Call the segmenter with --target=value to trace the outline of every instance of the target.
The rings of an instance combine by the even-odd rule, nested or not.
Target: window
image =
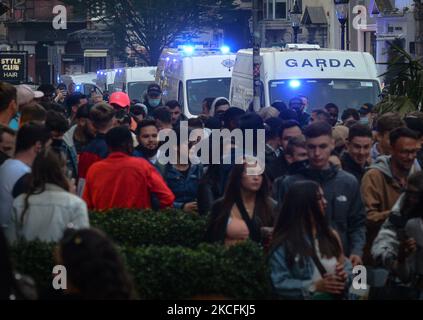
[[[364,103],[369,102],[375,105],[379,100],[379,96],[380,92],[379,85],[376,81],[372,80],[334,79],[303,79],[295,81],[295,86],[292,80],[280,80],[270,81],[269,85],[270,103],[280,100],[285,102],[288,106],[290,99],[300,94],[304,95],[308,97],[311,110],[315,109],[330,102],[337,104],[340,108],[340,112],[347,108],[357,108]]]
[[[275,19],[286,19],[287,17],[287,4],[286,0],[275,0]]]
[[[266,0],[264,3],[264,15],[265,19],[273,20],[276,19],[287,19],[288,5],[287,0]]]
[[[210,97],[229,97],[229,93],[231,78],[210,78],[208,79],[188,80],[186,86],[187,84],[187,97],[188,109],[191,114],[197,115],[202,112],[202,102],[205,98]]]
[[[128,94],[131,100],[135,99],[142,100],[145,93],[148,87],[152,82],[131,82],[129,83],[128,84]]]
[[[416,43],[414,42],[410,42],[409,45],[409,50],[410,54],[416,54]]]
[[[274,0],[267,0],[267,13],[266,18],[269,19],[273,19],[274,3],[273,5]]]

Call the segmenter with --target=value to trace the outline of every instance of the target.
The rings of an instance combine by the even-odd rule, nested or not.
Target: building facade
[[[102,29],[100,24],[92,22],[89,18],[90,14],[76,14],[69,5],[65,7],[66,27],[60,28],[54,27],[53,22],[56,16],[60,14],[56,9],[64,3],[57,0],[10,0],[2,2],[10,9],[0,17],[0,51],[24,51],[28,53],[28,81],[35,84],[48,83],[58,83],[60,74],[70,74],[90,72],[94,72],[99,69],[114,68],[113,51],[114,44],[113,34]]]
[[[388,62],[389,56],[389,51],[390,47],[393,42],[403,48],[412,56],[416,56],[417,31],[416,27],[417,27],[415,16],[415,8],[413,0],[374,0],[372,12],[376,19],[377,23],[376,41],[377,41],[376,61],[378,64],[378,71],[382,74],[386,72],[387,65],[384,63]]]

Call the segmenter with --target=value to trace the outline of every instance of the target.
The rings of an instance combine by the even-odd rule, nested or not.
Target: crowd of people
[[[275,297],[285,299],[346,299],[355,297],[350,290],[354,267],[364,265],[375,280],[382,274],[388,275],[381,286],[400,286],[423,292],[423,113],[418,111],[402,116],[396,113],[377,114],[375,106],[368,104],[341,111],[337,105],[309,106],[307,96],[294,96],[287,105],[280,100],[256,112],[233,107],[225,97],[206,97],[203,102],[202,114],[187,120],[179,101],[165,101],[160,86],[151,84],[140,99],[131,101],[125,92],[115,92],[105,98],[95,93],[88,97],[63,86],[42,85],[36,92],[26,85],[15,86],[2,82],[0,86],[0,225],[1,299],[31,299],[37,296],[29,289],[31,281],[13,271],[8,247],[20,240],[37,240],[59,243],[56,262],[66,266],[70,281],[68,296],[91,299],[131,299],[136,297],[131,279],[115,247],[105,234],[90,227],[88,210],[105,212],[112,208],[159,209],[172,207],[209,218],[204,241],[230,246],[248,240],[258,243],[267,254]],[[254,161],[256,154],[243,154],[243,163],[228,162],[185,163],[180,155],[187,155],[192,147],[203,139],[213,139],[214,129],[242,130],[265,130],[265,141],[254,140],[256,144],[265,144],[265,167]],[[173,147],[178,155],[175,162],[163,164],[159,160],[163,142],[158,139],[162,130],[176,130],[177,142]],[[179,131],[182,121],[187,121],[189,130],[199,129],[202,133],[196,141],[185,141]],[[219,147],[233,157],[242,146],[235,138]]]

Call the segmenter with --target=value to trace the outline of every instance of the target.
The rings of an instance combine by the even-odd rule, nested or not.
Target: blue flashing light
[[[170,57],[168,57],[167,56],[166,61],[169,61],[170,59]]]
[[[184,46],[183,49],[184,53],[188,55],[192,55],[194,52],[194,47],[192,46]]]
[[[301,82],[298,80],[292,80],[289,82],[289,86],[294,89],[299,88],[301,86]]]
[[[76,87],[76,91],[80,91],[81,87],[82,86],[78,85]]]
[[[222,46],[220,49],[220,50],[223,54],[227,54],[230,53],[230,49],[229,46]]]
[[[173,60],[174,64],[177,60],[175,57]]]

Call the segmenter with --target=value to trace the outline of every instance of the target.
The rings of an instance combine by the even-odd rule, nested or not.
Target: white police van
[[[131,100],[135,99],[142,100],[142,97],[150,84],[155,83],[156,67],[130,67],[128,68],[118,69],[115,75],[114,80],[114,90],[127,92]]]
[[[97,86],[96,81],[96,73],[87,73],[83,74],[76,74],[70,75],[66,74],[60,76],[60,82],[66,84],[67,88],[72,82],[75,86],[75,91],[80,92],[86,95],[90,95],[92,91],[93,92],[102,93],[102,90]]]
[[[108,91],[110,94],[114,92],[115,91],[114,86],[114,81],[116,73],[118,73],[120,69],[103,69],[105,70],[101,70],[97,71],[96,78],[96,83],[99,88],[104,92],[104,91]]]
[[[261,106],[269,106],[276,101],[283,101],[288,105],[290,99],[299,95],[303,95],[309,98],[309,111],[322,108],[328,103],[334,103],[340,107],[340,115],[345,108],[358,108],[364,103],[377,103],[381,90],[381,84],[377,74],[375,60],[369,53],[323,49],[316,45],[294,44],[281,48],[261,48],[261,67],[260,71],[261,83]],[[232,77],[230,97],[231,105],[247,109],[253,99],[253,57],[252,48],[238,51]]]
[[[177,100],[183,107],[183,113],[189,118],[198,115],[202,112],[202,102],[205,98],[212,97],[224,97],[228,98],[229,94],[232,71],[235,61],[235,54],[231,53],[229,48],[225,46],[218,49],[185,46],[177,49],[166,49],[161,56],[157,68],[156,81],[161,87],[163,91],[163,95],[166,100]]]

